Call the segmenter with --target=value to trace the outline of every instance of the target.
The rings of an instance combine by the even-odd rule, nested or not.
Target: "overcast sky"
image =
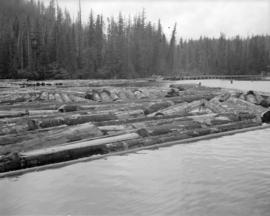
[[[174,23],[176,22],[178,27],[177,32],[178,37],[189,38],[197,38],[202,35],[213,37],[218,37],[221,31],[222,32],[229,36],[239,35],[244,36],[255,34],[270,34],[270,0],[166,0],[94,0],[81,0],[83,20],[86,22],[88,18],[91,8],[95,14],[102,13],[104,18],[118,15],[119,11],[125,16],[138,14],[144,8],[146,11],[147,20],[157,23],[159,17],[166,33],[169,37]],[[59,4],[64,8],[68,9],[73,17],[76,17],[78,8],[78,0],[58,0]],[[51,0],[40,0],[47,3]]]

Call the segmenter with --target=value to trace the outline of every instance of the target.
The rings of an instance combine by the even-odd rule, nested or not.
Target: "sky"
[[[135,15],[141,12],[145,8],[147,20],[156,23],[160,18],[164,31],[169,38],[170,35],[175,22],[177,25],[177,36],[184,38],[192,38],[196,39],[202,36],[215,37],[219,37],[220,33],[225,33],[226,36],[231,37],[238,35],[245,37],[257,34],[270,34],[270,0],[165,0],[81,0],[83,21],[86,23],[88,19],[91,8],[95,14],[103,14],[105,21],[107,17],[113,16],[117,17],[120,11],[126,17]],[[70,11],[72,17],[76,18],[78,7],[78,0],[58,0],[60,6]],[[40,0],[46,4],[51,0]]]

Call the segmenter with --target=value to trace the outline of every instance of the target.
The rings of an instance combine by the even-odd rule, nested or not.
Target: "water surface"
[[[144,215],[204,215],[208,216],[225,215],[262,215],[269,216],[270,210],[270,129],[243,133],[211,140],[201,141],[190,144],[177,145],[156,150],[146,150],[127,155],[110,157],[106,159],[76,164],[66,167],[25,174],[16,178],[0,179],[0,188],[1,194],[0,211],[1,215],[37,215],[41,214],[52,215]]]
[[[231,83],[231,80],[221,80],[208,79],[204,80],[187,80],[175,81],[178,83],[200,83],[203,85],[211,87],[219,87],[226,88],[237,89],[246,91],[250,90],[266,92],[270,93],[270,81],[249,81],[233,80]]]

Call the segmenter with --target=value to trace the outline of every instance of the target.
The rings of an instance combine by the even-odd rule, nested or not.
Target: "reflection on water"
[[[244,133],[211,140],[201,141],[186,145],[177,145],[156,150],[146,150],[123,156],[114,156],[107,159],[76,164],[58,169],[25,174],[17,178],[0,179],[1,200],[0,205],[1,215],[30,214],[91,215],[203,215],[211,216],[222,215],[263,215],[268,216],[270,211],[270,155],[270,129]]]

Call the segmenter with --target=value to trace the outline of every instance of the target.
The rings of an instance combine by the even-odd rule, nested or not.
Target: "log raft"
[[[33,90],[30,86],[19,83],[17,87],[13,85],[0,93],[0,172],[4,173],[14,170],[22,170],[32,167],[40,166],[74,160],[84,157],[95,157],[99,155],[106,155],[116,152],[130,151],[151,146],[159,146],[164,143],[175,142],[183,143],[195,139],[203,139],[207,137],[215,137],[219,134],[228,134],[234,131],[242,131],[249,128],[259,128],[262,124],[270,122],[270,96],[262,93],[251,91],[244,92],[234,91],[218,88],[212,88],[191,84],[185,85],[164,81],[142,82],[120,81],[95,81],[91,84],[80,81],[80,85],[76,82],[66,81],[55,88],[53,83]]]

